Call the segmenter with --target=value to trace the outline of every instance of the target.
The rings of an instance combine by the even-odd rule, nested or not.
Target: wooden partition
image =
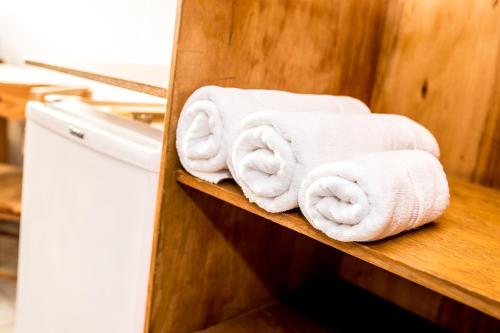
[[[437,137],[441,150],[441,160],[447,173],[489,186],[500,188],[500,9],[497,1],[466,1],[442,0],[438,1],[390,0],[388,6],[384,25],[383,40],[377,65],[377,73],[370,106],[374,112],[404,114],[425,126]],[[455,331],[468,332],[491,326],[491,321],[481,314],[447,298],[415,285],[365,263],[347,257],[340,274],[343,278],[372,291],[428,319],[436,322]]]
[[[374,112],[397,113],[407,115],[425,126],[436,136],[441,148],[441,160],[447,172],[500,188],[500,7],[497,1],[445,0],[434,1],[404,0],[390,0],[385,20],[382,45],[378,59],[376,82],[373,91],[371,106]]]
[[[500,118],[499,88],[500,14],[495,1],[424,1],[382,0],[360,1],[323,0],[179,0],[176,36],[168,95],[168,109],[157,215],[147,332],[193,332],[294,294],[317,282],[340,276],[427,318],[446,325],[444,312],[449,299],[418,285],[423,285],[460,301],[497,315],[497,302],[486,299],[472,302],[467,299],[468,288],[449,291],[426,275],[420,276],[387,253],[415,243],[411,235],[403,237],[406,243],[376,245],[372,248],[331,242],[307,229],[296,213],[290,215],[268,214],[244,202],[238,190],[229,185],[217,186],[197,181],[182,173],[175,146],[176,125],[183,104],[194,90],[207,84],[232,87],[281,89],[296,92],[352,95],[363,100],[376,112],[405,114],[427,126],[436,136],[441,146],[444,166],[449,173],[498,186]],[[456,195],[477,202],[476,207],[488,197],[499,200],[500,194],[460,184]],[[491,211],[483,212],[488,225],[495,229],[495,204],[490,204]],[[456,218],[462,208],[462,203],[456,205],[449,220]],[[421,296],[429,307],[413,299]],[[356,260],[332,247],[362,259]],[[376,257],[378,249],[385,251],[384,256]],[[474,309],[474,320],[483,315]],[[392,292],[391,285],[398,285],[398,293]]]

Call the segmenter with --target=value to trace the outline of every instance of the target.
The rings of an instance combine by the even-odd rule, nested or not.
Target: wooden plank
[[[440,1],[396,0],[390,2],[380,51],[377,74],[371,105],[374,112],[395,113],[409,116],[428,128],[436,136],[441,148],[441,159],[447,172],[466,178],[478,180],[484,184],[500,187],[500,150],[497,145],[500,140],[500,30],[500,13],[498,1],[466,1],[446,0]]]
[[[115,86],[159,97],[165,98],[167,94],[167,82],[168,68],[165,66],[131,65],[101,64],[79,65],[56,65],[39,61],[27,60],[26,64],[56,71]]]
[[[368,243],[346,243],[335,241],[313,228],[298,211],[280,214],[269,213],[248,201],[244,196],[238,186],[231,182],[226,182],[221,185],[215,185],[196,178],[181,170],[177,174],[177,180],[181,183],[218,198],[224,201],[328,245],[407,279],[500,319],[500,271],[498,267],[500,255],[500,244],[497,239],[500,234],[500,192],[454,179],[450,180],[451,194],[451,204],[445,214],[435,223],[414,231],[408,232],[386,240]]]
[[[427,127],[436,137],[441,147],[441,160],[447,172],[491,186],[500,187],[500,114],[500,12],[497,1],[483,2],[446,0],[442,1],[394,0],[389,3],[377,67],[377,75],[370,106],[374,112],[397,113],[411,117]],[[435,311],[433,317],[442,324],[441,316],[447,317],[446,312],[456,313],[445,301],[421,292],[411,284],[406,284],[396,277],[385,274],[374,268],[363,284],[365,288],[375,291],[380,295],[419,313]],[[408,299],[404,300],[405,295],[418,295],[428,301],[426,309]],[[364,269],[353,263],[349,268],[352,272],[351,276]],[[397,286],[399,293],[395,293],[391,286]]]

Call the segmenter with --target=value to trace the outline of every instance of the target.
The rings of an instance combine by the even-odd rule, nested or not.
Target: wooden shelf
[[[139,65],[97,64],[90,64],[86,65],[76,64],[60,64],[56,65],[39,61],[27,60],[26,64],[52,70],[103,83],[159,97],[166,98],[167,94],[168,78],[168,67],[157,65]]]
[[[499,240],[500,230],[500,192],[454,179],[450,179],[451,195],[451,205],[438,223],[432,223],[418,230],[411,231],[382,241],[367,243],[346,243],[335,241],[313,228],[297,210],[288,213],[276,214],[269,213],[248,201],[234,182],[228,181],[216,185],[203,181],[179,169],[175,175],[178,182],[248,211],[358,258],[398,275],[495,317],[500,319],[500,244]]]

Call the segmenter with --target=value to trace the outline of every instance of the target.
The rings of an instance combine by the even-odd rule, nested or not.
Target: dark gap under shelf
[[[206,182],[190,175],[182,170],[178,170],[175,177],[179,183],[207,194],[273,222],[395,274],[490,315],[500,319],[500,270],[497,269],[500,256],[500,243],[497,238],[500,233],[500,192],[460,180],[450,179],[451,197],[451,205],[439,222],[382,241],[367,243],[346,243],[335,241],[313,228],[304,218],[298,210],[279,214],[269,213],[248,201],[238,186],[232,181],[226,181],[217,185]]]
[[[200,331],[197,333],[223,333],[227,332],[236,333],[277,333],[282,332],[305,333],[323,333],[330,332],[339,333],[377,331],[383,332],[389,330],[399,332],[415,333],[419,332],[440,333],[446,330],[426,320],[408,312],[382,299],[341,280],[336,280],[328,291],[317,288],[307,289],[289,299],[279,303],[270,304],[247,312],[239,316],[227,320]]]

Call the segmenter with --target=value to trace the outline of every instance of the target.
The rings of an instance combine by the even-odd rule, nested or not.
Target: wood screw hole
[[[424,100],[426,98],[428,91],[428,82],[429,81],[425,80],[424,81],[421,88],[421,96]]]

